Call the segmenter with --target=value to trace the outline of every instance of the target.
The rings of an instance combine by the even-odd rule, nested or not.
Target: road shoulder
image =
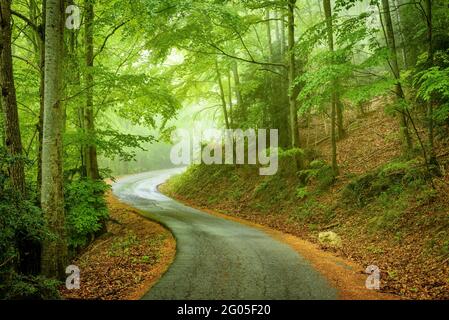
[[[96,240],[77,257],[72,263],[80,268],[80,289],[74,290],[61,289],[62,296],[66,299],[132,300],[138,300],[157,282],[168,269],[174,259],[176,251],[176,242],[170,231],[159,224],[141,216],[139,211],[121,202],[110,192],[107,197],[111,220],[108,224],[108,232]]]
[[[328,251],[325,251],[316,244],[304,240],[292,235],[246,220],[233,216],[225,214],[199,206],[186,199],[176,196],[164,189],[164,185],[160,185],[159,190],[163,193],[188,206],[219,217],[236,222],[259,229],[279,241],[286,243],[291,247],[299,254],[311,263],[311,265],[327,279],[333,287],[337,289],[339,293],[339,299],[344,300],[395,300],[400,299],[398,296],[367,289],[365,283],[368,276],[365,272],[365,268],[353,262],[337,256]]]

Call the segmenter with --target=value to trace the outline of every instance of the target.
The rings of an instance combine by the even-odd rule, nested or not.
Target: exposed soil
[[[66,299],[124,300],[138,300],[149,290],[166,271],[174,258],[176,249],[176,243],[171,233],[160,225],[141,216],[137,210],[118,201],[110,192],[107,197],[111,220],[108,224],[108,233],[95,240],[82,254],[75,259],[72,263],[80,268],[80,290],[68,290],[64,287],[60,290],[62,295]]]

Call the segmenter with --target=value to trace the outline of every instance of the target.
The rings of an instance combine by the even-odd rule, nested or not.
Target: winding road
[[[174,261],[166,273],[143,298],[154,300],[162,299],[167,300],[230,300],[237,299],[253,300],[332,299],[337,299],[337,291],[302,257],[287,245],[274,239],[260,230],[193,209],[163,195],[157,190],[157,186],[165,181],[172,175],[181,173],[184,169],[168,169],[129,176],[119,180],[113,186],[113,193],[122,201],[142,211],[142,215],[160,222],[171,230],[177,241],[177,253]]]

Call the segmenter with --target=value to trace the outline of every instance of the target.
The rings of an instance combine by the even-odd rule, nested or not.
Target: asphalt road
[[[143,298],[154,300],[160,299],[201,300],[206,299],[219,300],[248,299],[260,300],[267,299],[279,300],[306,299],[337,299],[337,293],[317,271],[303,258],[287,245],[276,240],[259,230],[245,225],[208,214],[186,206],[159,193],[156,187],[174,174],[180,173],[183,169],[171,169],[144,173],[123,178],[113,185],[113,192],[121,200],[141,210],[145,216],[161,222],[172,231],[177,241],[177,253],[173,263],[163,277]]]

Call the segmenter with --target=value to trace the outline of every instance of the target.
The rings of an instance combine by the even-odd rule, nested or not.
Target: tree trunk
[[[280,48],[281,56],[284,61],[285,57],[286,47],[286,43],[285,28],[286,30],[285,21],[285,17],[284,12],[282,9],[280,12],[281,23],[280,41]]]
[[[274,61],[273,58],[274,57],[272,39],[270,17],[270,13],[268,9],[266,10],[265,19],[267,20],[266,23],[266,28],[268,43],[269,55],[268,60],[269,62],[273,62]]]
[[[339,141],[340,140],[346,137],[346,131],[344,127],[344,106],[340,98],[338,91],[339,86],[337,84],[337,91],[336,104],[337,124],[337,129],[338,133],[337,137]]]
[[[336,136],[336,111],[338,102],[337,91],[337,84],[334,80],[332,86],[331,101],[331,136],[332,158],[332,167],[334,175],[338,175],[337,153]],[[325,14],[327,33],[329,51],[333,54],[334,50],[333,29],[332,14],[330,0],[323,0],[323,6]]]
[[[395,77],[396,81],[395,89],[397,97],[405,104],[405,97],[400,81],[400,71],[398,63],[396,45],[395,38],[390,11],[389,0],[382,0],[382,6],[385,23],[386,33],[385,31],[387,45],[390,51],[391,56],[390,60],[390,64],[393,75]],[[406,110],[402,110],[400,113],[401,121],[401,130],[405,143],[406,148],[406,152],[412,150],[413,144],[409,130],[408,125]]]
[[[85,2],[86,18],[86,31],[85,35],[86,55],[86,65],[87,69],[86,82],[86,100],[85,121],[86,131],[89,138],[95,137],[95,129],[93,103],[93,87],[94,83],[93,72],[94,59],[93,36],[94,12],[94,0],[86,0]],[[94,180],[100,179],[98,164],[97,153],[95,142],[92,142],[87,145],[85,157],[87,176]]]
[[[429,160],[429,163],[435,167],[435,172],[440,174],[439,170],[439,166],[435,152],[434,143],[434,123],[433,116],[434,118],[433,106],[433,102],[430,98],[427,104],[428,133]],[[427,63],[429,68],[433,66],[434,60],[433,37],[432,0],[426,0],[425,2],[427,22],[427,29],[428,51],[428,59]]]
[[[45,80],[45,46],[44,39],[43,35],[38,35],[39,51],[39,59],[40,81],[39,93],[40,97],[39,119],[38,122],[38,144],[37,167],[37,184],[38,198],[40,199],[42,180],[42,159],[43,137],[44,108]],[[42,2],[42,26],[45,26],[46,8],[46,1],[44,0]]]
[[[231,70],[228,70],[228,90],[229,108],[229,113],[230,127],[232,128],[234,127],[233,110],[233,103],[232,101],[233,97],[232,92],[233,92],[232,87],[232,79]]]
[[[295,26],[294,9],[296,4],[296,0],[288,0],[288,69],[289,91],[289,103],[290,117],[291,139],[291,147],[300,149],[299,132],[298,124],[297,107],[296,99],[297,97],[297,90],[295,90],[295,86],[294,82],[296,77],[296,67],[294,47],[295,47]],[[300,160],[297,155],[296,159],[296,166],[298,170],[301,169],[302,165]]]
[[[64,278],[67,258],[67,252],[64,211],[62,140],[63,107],[61,100],[62,96],[63,46],[64,22],[64,0],[47,0],[46,16],[47,20],[45,31],[45,83],[44,106],[43,144],[42,163],[42,178],[41,205],[48,228],[57,238],[52,240],[47,239],[43,241],[41,266],[43,275],[52,278]]]
[[[243,120],[244,119],[246,119],[247,113],[247,111],[242,98],[240,87],[241,87],[239,74],[238,69],[238,65],[236,61],[232,61],[232,71],[234,79],[234,86],[237,103],[238,106],[241,111]]]
[[[400,44],[402,56],[403,61],[405,70],[406,69],[408,69],[408,61],[406,49],[405,44],[406,46],[406,41],[404,35],[401,16],[399,7],[397,1],[398,0],[393,0],[394,8],[395,6],[396,17],[398,24],[399,34],[401,42]]]
[[[24,162],[22,156],[23,154],[20,128],[13,71],[11,40],[11,0],[2,0],[0,3],[0,75],[1,97],[1,103],[4,115],[4,136],[5,144],[8,154],[14,159],[11,163],[8,168],[13,187],[21,194],[25,196],[25,183]]]
[[[218,61],[216,60],[215,62],[216,66],[216,70],[218,85],[219,85],[220,95],[222,105],[223,115],[224,116],[226,129],[230,129],[230,125],[228,115],[227,109],[227,105],[225,97],[224,89],[219,68]]]

